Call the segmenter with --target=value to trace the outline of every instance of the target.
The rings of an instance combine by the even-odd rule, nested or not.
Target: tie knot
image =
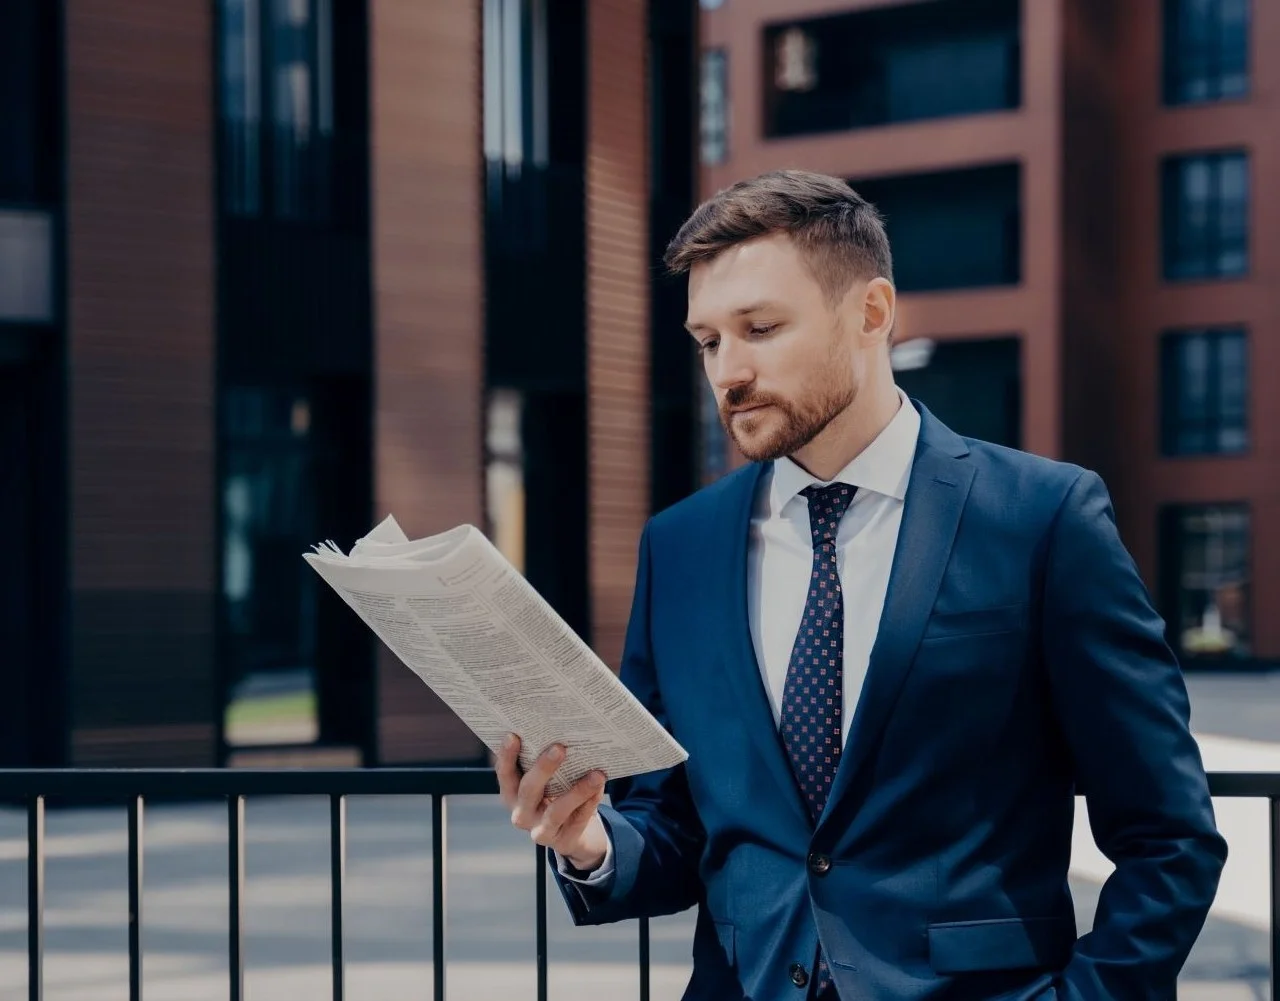
[[[834,542],[840,521],[854,498],[856,488],[842,482],[835,482],[825,486],[811,485],[800,492],[808,499],[811,530],[815,548],[823,542]]]

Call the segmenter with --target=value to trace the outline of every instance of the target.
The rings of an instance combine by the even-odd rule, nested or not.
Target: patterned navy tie
[[[841,482],[822,487],[812,485],[801,492],[808,499],[813,548],[812,572],[803,617],[791,654],[780,714],[781,733],[800,789],[814,824],[822,814],[838,766],[842,747],[842,719],[843,603],[837,565],[836,540],[839,523],[854,497],[855,488]],[[819,955],[814,987],[816,998],[835,998],[826,961]]]

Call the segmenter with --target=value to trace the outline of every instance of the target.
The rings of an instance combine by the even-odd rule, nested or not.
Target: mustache
[[[752,386],[734,386],[727,390],[722,405],[722,409],[729,410],[742,409],[767,405],[777,405],[779,401],[771,395],[757,392]]]

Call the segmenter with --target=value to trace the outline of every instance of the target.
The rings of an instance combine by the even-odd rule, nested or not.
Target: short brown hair
[[[762,174],[728,187],[701,204],[679,230],[665,252],[664,263],[673,274],[685,273],[695,264],[712,259],[726,249],[752,239],[782,233],[789,235],[803,253],[817,281],[831,301],[840,301],[855,279],[882,277],[892,282],[892,256],[881,213],[840,178],[801,170],[781,170]]]

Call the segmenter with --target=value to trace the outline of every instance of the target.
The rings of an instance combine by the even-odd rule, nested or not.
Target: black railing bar
[[[333,990],[332,1001],[343,1001],[344,995],[343,938],[343,896],[345,873],[346,835],[346,799],[340,795],[333,795],[330,800],[330,846],[331,920],[332,924],[331,943]]]
[[[43,797],[35,796],[28,803],[28,847],[27,868],[28,890],[28,965],[29,1001],[43,1001],[44,898],[45,894],[44,865],[45,809]]]
[[[244,955],[243,917],[245,882],[244,823],[245,802],[243,796],[232,796],[227,799],[228,811],[228,871],[229,893],[229,959],[230,1001],[244,1001],[245,968]]]
[[[1271,985],[1270,998],[1280,1000],[1280,798],[1272,797],[1270,802],[1271,894]]]
[[[1231,772],[1211,772],[1208,776],[1211,795],[1223,798],[1280,798],[1280,772]]]
[[[650,1001],[650,933],[649,918],[641,917],[638,922],[639,928],[639,1001]]]
[[[536,981],[537,1001],[547,1001],[548,978],[547,903],[546,871],[548,862],[545,846],[537,845],[535,849],[535,937],[536,959]]]
[[[434,1001],[445,1001],[445,942],[446,886],[446,802],[444,794],[436,794],[432,796],[433,912],[432,928],[433,940],[433,973]]]
[[[142,959],[141,940],[143,873],[143,841],[144,797],[135,795],[128,801],[128,905],[129,993],[130,1001],[142,1001]]]
[[[221,799],[228,796],[345,795],[495,795],[498,790],[495,774],[486,767],[467,768],[275,769],[41,769],[0,770],[0,800],[7,797],[23,799],[33,795],[90,803],[120,802],[139,795],[147,799]]]

